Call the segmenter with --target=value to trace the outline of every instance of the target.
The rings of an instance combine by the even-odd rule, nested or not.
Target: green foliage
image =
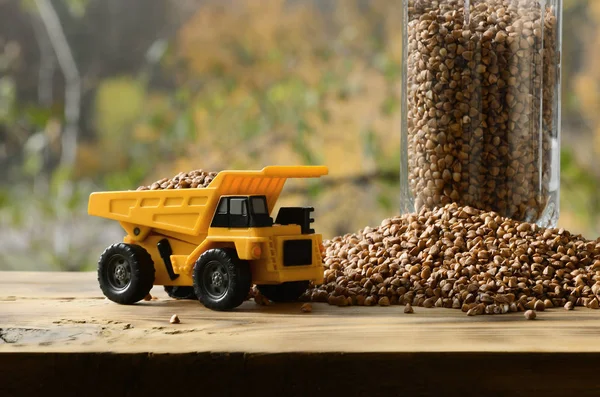
[[[75,17],[80,18],[84,16],[87,9],[88,3],[89,5],[89,0],[65,0],[66,4],[71,15]]]
[[[63,117],[60,115],[56,115],[53,109],[34,106],[28,105],[30,106],[23,107],[21,111],[24,118],[28,123],[37,128],[43,128],[47,125],[51,118],[59,116],[59,117]]]
[[[70,14],[74,17],[80,18],[84,16],[87,8],[91,0],[48,0],[49,2],[56,3],[63,3],[67,8]],[[19,0],[21,8],[25,11],[31,13],[37,13],[38,9],[35,0]]]
[[[37,12],[37,7],[35,1],[36,0],[19,0],[19,4],[22,9],[27,12],[33,13]]]
[[[11,77],[7,76],[2,76],[0,79],[0,123],[4,123],[10,120],[14,104],[15,98],[15,82]],[[2,61],[2,57],[0,53],[0,62]],[[0,71],[3,69],[0,67]]]
[[[391,197],[389,194],[381,193],[377,195],[377,203],[382,207],[387,210],[393,210],[395,206],[396,203],[392,201]]]
[[[600,213],[600,201],[597,194],[600,190],[600,183],[596,177],[587,169],[578,164],[576,155],[570,149],[564,148],[561,152],[561,205],[562,209],[576,214],[578,221],[590,228],[596,232],[600,232],[597,227],[598,214]]]
[[[58,169],[51,177],[50,183],[46,186],[41,179],[35,181],[34,189],[19,187],[10,190],[0,189],[0,220],[13,228],[13,237],[19,239],[18,247],[25,248],[0,251],[0,260],[3,269],[28,270],[76,270],[89,269],[93,266],[94,256],[103,249],[110,239],[118,238],[114,225],[107,225],[87,216],[87,200],[93,187],[86,183],[73,184],[67,171]],[[83,224],[88,225],[84,228],[72,229]],[[103,234],[98,234],[98,230],[103,230]]]
[[[127,143],[130,139],[132,128],[138,120],[142,112],[145,93],[145,89],[136,81],[126,77],[119,77],[106,80],[99,86],[96,96],[95,113],[97,116],[95,122],[99,136],[108,147],[113,147],[120,148]]]
[[[306,182],[308,186],[307,190],[307,194],[308,198],[312,200],[316,200],[324,191],[322,183],[320,180],[310,180]]]
[[[125,170],[113,172],[106,175],[103,183],[107,190],[131,190],[137,188],[142,182],[148,171],[147,168],[142,165],[135,165]]]

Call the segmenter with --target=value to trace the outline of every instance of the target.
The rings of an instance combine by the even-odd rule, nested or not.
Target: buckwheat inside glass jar
[[[404,0],[404,51],[402,107],[402,134],[401,199],[403,211],[412,212],[425,206],[429,208],[439,207],[451,202],[497,212],[512,219],[537,223],[541,226],[554,227],[558,220],[560,162],[560,72],[562,0]]]

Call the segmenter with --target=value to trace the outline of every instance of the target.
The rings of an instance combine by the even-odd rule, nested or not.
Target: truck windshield
[[[254,214],[267,214],[267,212],[266,201],[264,197],[253,197],[252,199],[251,197],[252,206]]]

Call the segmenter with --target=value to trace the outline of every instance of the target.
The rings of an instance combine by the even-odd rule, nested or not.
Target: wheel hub
[[[119,280],[120,282],[124,282],[126,278],[126,272],[123,266],[122,265],[118,265],[115,272],[116,273],[115,275],[118,281]]]
[[[205,290],[209,295],[215,299],[219,299],[226,295],[229,285],[230,282],[227,270],[224,265],[217,261],[211,261],[205,265],[202,281]]]
[[[221,287],[223,284],[224,279],[222,274],[217,272],[214,272],[212,276],[212,284],[216,287]]]
[[[115,255],[112,259],[109,264],[109,271],[108,280],[110,284],[114,289],[121,290],[127,287],[131,280],[131,271],[129,263],[122,255]]]

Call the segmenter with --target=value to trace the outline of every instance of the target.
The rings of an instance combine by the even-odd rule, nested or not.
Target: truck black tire
[[[194,290],[194,286],[164,286],[164,289],[168,296],[174,299],[185,299],[198,300]]]
[[[309,288],[309,281],[296,281],[294,282],[287,282],[275,285],[257,285],[259,292],[273,302],[290,302],[297,301],[300,296]]]
[[[204,306],[210,309],[220,311],[226,311],[234,309],[243,303],[246,299],[251,287],[251,273],[248,261],[239,260],[235,249],[211,249],[202,254],[196,262],[193,272],[193,277],[194,289],[197,297]]]
[[[148,295],[153,286],[155,275],[154,263],[151,257],[145,249],[137,245],[121,243],[110,245],[102,254],[98,263],[98,281],[101,289],[105,296],[112,301],[121,304],[133,304],[141,300]]]

